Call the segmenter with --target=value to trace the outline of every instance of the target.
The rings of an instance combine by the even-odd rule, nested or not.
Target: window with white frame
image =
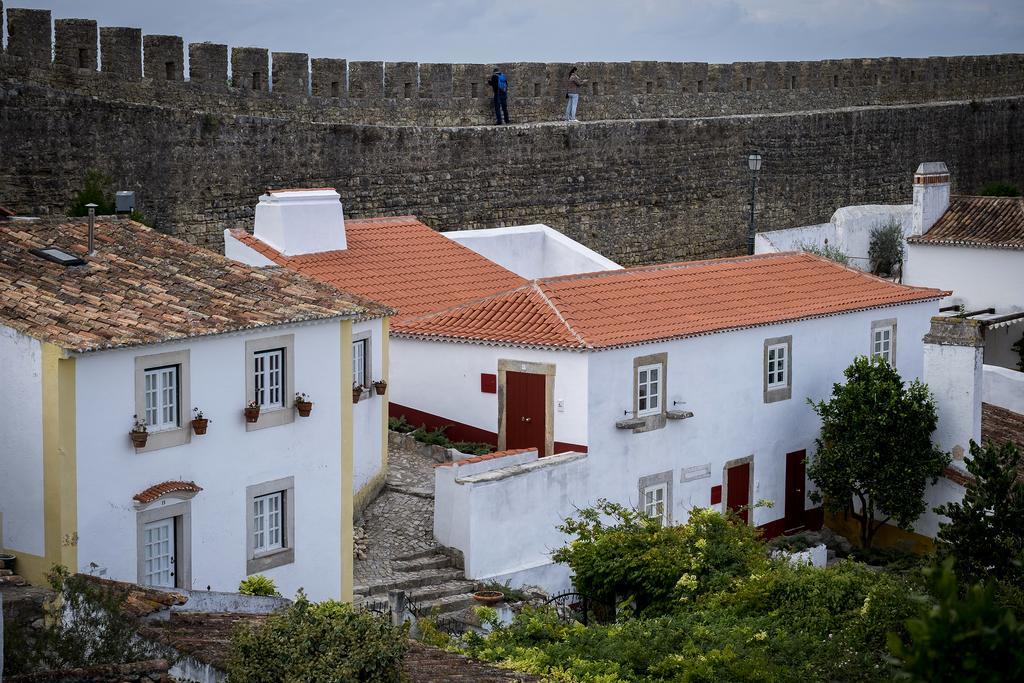
[[[896,337],[896,319],[886,319],[872,322],[871,351],[871,358],[883,358],[888,364],[893,365],[895,361]]]
[[[285,356],[284,349],[273,349],[253,353],[254,393],[254,401],[263,409],[272,409],[284,407],[285,387]]]
[[[789,361],[787,344],[777,344],[769,345],[767,352],[767,386],[768,390],[784,388],[788,385],[787,369]]]
[[[667,486],[664,482],[652,486],[646,487],[643,492],[643,508],[646,516],[660,518],[663,524],[668,524],[667,509]]]
[[[284,529],[284,502],[285,494],[282,490],[270,494],[254,497],[252,501],[252,532],[253,552],[258,555],[285,548]]]
[[[365,388],[369,386],[367,376],[368,355],[367,350],[369,339],[353,339],[352,346],[353,383]]]
[[[171,365],[145,369],[143,375],[144,389],[143,387],[145,421],[149,431],[156,432],[180,428],[180,365]]]
[[[663,367],[661,363],[642,365],[637,368],[637,416],[642,417],[661,413],[662,407],[662,383]]]

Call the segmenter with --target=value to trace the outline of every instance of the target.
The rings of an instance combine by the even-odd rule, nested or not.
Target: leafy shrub
[[[1017,366],[1018,370],[1024,372],[1024,335],[1023,333],[1021,339],[1014,343],[1011,347],[1012,350],[1018,354]]]
[[[88,209],[86,205],[92,203],[97,205],[95,211],[96,215],[109,215],[115,213],[115,206],[113,196],[109,189],[112,182],[110,177],[97,170],[93,169],[87,172],[83,180],[83,186],[74,196],[68,210],[68,215],[72,217],[79,217],[88,215]]]
[[[1024,681],[1024,622],[1019,621],[1010,609],[998,604],[995,585],[990,582],[974,584],[961,597],[953,567],[953,561],[950,557],[939,567],[925,570],[937,603],[918,617],[908,620],[909,643],[894,636],[890,636],[890,648],[900,663],[903,679],[924,682]]]
[[[425,426],[422,425],[411,433],[416,441],[427,444],[441,446],[446,448],[451,447],[452,443],[444,434],[448,427],[444,425],[433,430],[426,430]]]
[[[849,265],[849,257],[842,250],[835,246],[828,244],[826,239],[825,245],[818,245],[814,243],[804,242],[798,245],[799,250],[826,258],[844,265]]]
[[[389,422],[389,430],[404,433],[414,432],[415,428],[407,421],[405,416],[401,415],[400,417],[389,417],[388,424]]]
[[[774,550],[782,550],[788,552],[799,552],[817,545],[811,542],[805,534],[794,534],[789,536],[780,536],[768,542],[769,549]]]
[[[446,448],[452,448],[469,455],[484,455],[492,452],[496,449],[492,444],[481,442],[459,441],[453,442],[444,434],[449,426],[442,426],[432,430],[427,430],[425,425],[415,428],[407,422],[404,415],[399,418],[389,418],[389,426],[391,430],[409,434],[418,442],[426,444],[440,446]]]
[[[397,682],[401,680],[400,664],[407,648],[406,629],[393,627],[384,620],[365,612],[356,612],[351,605],[330,600],[312,604],[300,590],[294,603],[285,610],[269,616],[263,624],[241,626],[233,636],[227,664],[228,680],[232,683],[269,683],[281,681],[359,681],[377,683]]]
[[[248,577],[240,582],[238,589],[239,593],[252,596],[281,597],[273,580],[263,575],[256,574]]]
[[[522,602],[530,599],[530,594],[522,590],[511,587],[511,581],[508,580],[504,583],[494,580],[487,582],[483,582],[477,583],[474,590],[479,591],[496,591],[504,593],[505,602]]]
[[[757,530],[736,517],[701,508],[693,509],[686,524],[664,527],[659,518],[652,518],[618,504],[602,500],[594,507],[580,510],[575,518],[568,519],[559,527],[562,532],[575,538],[551,555],[556,562],[568,564],[574,575],[574,583],[579,591],[600,605],[613,605],[619,602],[634,602],[637,613],[647,616],[663,614],[704,593],[727,588],[737,577],[749,575],[765,565],[767,552]]]
[[[980,190],[980,196],[1010,197],[1017,197],[1021,195],[1020,189],[1010,183],[1002,181],[995,181],[987,184]]]
[[[868,254],[874,273],[887,275],[893,273],[893,267],[902,262],[904,255],[904,249],[902,227],[898,221],[891,220],[885,224],[876,226],[871,230]]]
[[[450,447],[455,449],[460,452],[471,455],[485,455],[495,451],[495,447],[489,443],[460,441],[458,442],[452,442]]]

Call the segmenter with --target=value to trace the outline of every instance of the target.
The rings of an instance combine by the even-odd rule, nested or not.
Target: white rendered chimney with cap
[[[343,250],[347,248],[342,204],[338,193],[332,188],[300,189],[270,190],[260,197],[255,212],[254,237],[287,256],[338,250]]]
[[[949,207],[950,191],[950,178],[948,169],[944,162],[925,162],[920,164],[915,173],[913,182],[912,227],[911,235],[923,235],[933,226]]]

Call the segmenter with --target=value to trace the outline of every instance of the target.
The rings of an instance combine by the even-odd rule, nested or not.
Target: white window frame
[[[644,513],[647,517],[660,517],[663,525],[667,525],[668,521],[667,510],[667,483],[659,483],[645,488],[644,487],[642,504]],[[655,500],[655,494],[661,493],[660,500]],[[656,508],[659,504],[661,506],[660,515]],[[653,506],[655,509],[651,510]]]
[[[285,407],[287,398],[284,393],[288,371],[286,350],[281,348],[258,351],[253,353],[253,379],[254,389],[252,399],[260,406],[261,410],[276,410]]]
[[[144,391],[144,419],[147,425],[147,430],[152,433],[181,428],[181,367],[177,364],[147,368],[143,371]]]
[[[782,389],[789,387],[788,378],[788,366],[790,362],[788,348],[788,344],[784,343],[772,344],[767,347],[766,385],[769,390]]]
[[[662,472],[641,477],[638,482],[638,510],[649,517],[648,511],[647,494],[661,490],[662,513],[661,518],[663,526],[671,525],[673,517],[673,469]]]
[[[889,365],[895,367],[896,352],[897,320],[894,318],[890,319],[872,321],[871,330],[870,357],[873,359],[879,357],[885,358]],[[878,338],[886,332],[889,332],[888,344],[888,348],[884,350],[880,350],[884,345],[884,341]]]
[[[284,505],[286,493],[282,490],[252,498],[253,536],[252,542],[254,556],[259,557],[286,547],[284,519],[285,513]]]
[[[637,417],[645,417],[659,414],[663,412],[664,381],[664,365],[659,363],[641,365],[636,368],[637,404]],[[658,377],[652,381],[651,376],[652,371],[656,371]],[[647,373],[646,380],[642,379],[643,373]],[[651,392],[652,384],[655,388],[655,392]]]
[[[259,384],[257,378],[257,357],[267,358],[269,353],[281,351],[280,404],[275,401],[262,406],[258,421],[254,423],[245,422],[245,428],[247,432],[278,426],[294,422],[295,414],[293,399],[295,392],[295,382],[298,365],[293,333],[271,337],[251,339],[245,342],[244,369],[245,384],[242,407],[254,400],[260,401],[257,391]],[[265,379],[270,369],[265,364],[261,371]]]
[[[369,357],[368,350],[370,342],[370,338],[361,338],[352,340],[352,352],[353,382],[365,388],[369,388],[371,380],[367,377],[369,369],[367,361]]]
[[[295,498],[294,477],[284,478],[252,485],[246,487],[246,573],[250,575],[263,572],[272,568],[294,563],[295,559]],[[275,524],[270,523],[272,514],[268,504],[275,499],[278,503],[278,518]],[[276,529],[277,537],[272,540],[266,535]],[[259,533],[264,534],[261,540]]]

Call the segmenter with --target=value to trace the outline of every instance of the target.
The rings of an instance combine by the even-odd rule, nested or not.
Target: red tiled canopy
[[[147,504],[152,502],[160,498],[165,495],[176,492],[186,492],[197,493],[204,490],[192,481],[166,481],[152,486],[133,496],[133,499],[140,503]]]

